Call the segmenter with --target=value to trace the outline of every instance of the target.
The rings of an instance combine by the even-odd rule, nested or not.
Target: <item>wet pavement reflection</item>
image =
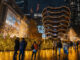
[[[56,53],[55,51],[51,50],[41,50],[37,52],[37,55],[36,60],[80,60],[80,48],[77,50],[76,50],[69,48],[69,52],[68,56],[64,54],[62,48],[61,51],[61,55],[59,57],[58,52]],[[15,52],[11,51],[8,51],[10,52],[0,52],[0,60],[13,60],[13,53]],[[23,60],[31,60],[32,51],[26,51],[25,54],[25,59]],[[18,51],[17,60],[18,60],[19,53]]]

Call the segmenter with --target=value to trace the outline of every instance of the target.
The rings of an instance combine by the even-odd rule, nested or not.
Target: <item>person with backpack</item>
[[[24,56],[27,43],[23,37],[22,40],[20,43],[20,48],[19,59],[20,60],[24,60]],[[20,58],[21,56],[21,59]]]
[[[68,42],[64,41],[63,44],[63,46],[64,54],[68,55],[68,50],[69,46]]]
[[[19,43],[19,38],[17,37],[15,41],[14,51],[13,60],[14,60],[18,59],[16,58],[17,56],[17,51],[19,50],[19,46],[20,42]]]
[[[33,52],[32,50],[32,55],[31,60],[33,60],[33,56],[34,56],[34,60],[36,60],[36,54],[38,49],[38,45],[35,40],[34,42],[31,48],[32,48]]]

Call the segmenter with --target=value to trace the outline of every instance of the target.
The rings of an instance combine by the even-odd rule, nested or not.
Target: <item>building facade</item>
[[[80,24],[80,0],[71,0],[70,2],[71,14],[71,27],[74,29],[78,36],[80,36],[80,29],[79,31],[80,27],[79,28]]]
[[[15,36],[20,37],[22,37],[28,34],[27,31],[28,31],[28,27],[27,22],[25,22],[27,19],[24,15],[22,11],[19,9],[14,0],[3,0],[1,1],[0,10],[0,25],[1,23],[0,27],[3,29],[0,29],[1,31],[0,32],[2,33],[3,37],[7,36],[8,35],[11,37]],[[25,18],[24,19],[24,17],[25,17]]]

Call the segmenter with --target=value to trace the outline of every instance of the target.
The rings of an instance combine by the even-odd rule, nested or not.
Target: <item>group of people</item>
[[[23,38],[22,37],[21,42],[19,38],[16,38],[15,42],[14,51],[13,60],[17,60],[17,56],[18,52],[17,54],[18,50],[19,50],[19,60],[24,60],[25,48],[26,50],[27,42],[26,43],[25,38]],[[55,41],[53,42],[54,46],[53,44],[53,51],[55,49],[57,53],[57,47],[59,52],[59,57],[61,53],[61,49],[62,47],[64,52],[67,56],[68,54],[68,48],[73,46],[75,49],[76,51],[76,47],[78,50],[79,41],[75,42],[67,42],[65,41],[61,42],[61,40],[57,40],[59,41]],[[31,60],[33,60],[33,56],[34,58],[34,60],[36,60],[36,54],[38,50],[39,50],[41,45],[41,41],[39,41],[37,45],[36,41],[35,40],[31,47],[32,51],[32,53]]]
[[[71,42],[70,40],[70,42],[66,41],[61,42],[61,41],[60,39],[59,41],[52,43],[56,45],[53,45],[53,50],[55,46],[56,49],[55,49],[57,53],[57,49],[58,47],[59,55],[60,57],[61,49],[62,47],[64,52],[67,56],[68,55],[68,51],[69,47],[73,47],[76,51],[77,48],[78,51],[79,41],[75,42]]]
[[[19,60],[24,60],[25,50],[27,45],[27,41],[26,43],[25,38],[22,38],[20,43],[20,39],[18,38],[16,38],[15,42],[14,51],[13,60],[17,60],[18,49],[19,51]],[[38,50],[39,48],[40,50],[41,42],[40,40],[37,45],[36,41],[35,40],[31,47],[32,51],[32,55],[31,60],[33,60],[33,56],[34,56],[34,60],[36,60],[36,54]]]
[[[19,60],[24,60],[24,54],[27,43],[23,37],[20,43],[19,40],[19,38],[16,38],[15,42],[14,53],[13,60],[17,60],[17,55],[18,49],[20,51],[19,54]]]

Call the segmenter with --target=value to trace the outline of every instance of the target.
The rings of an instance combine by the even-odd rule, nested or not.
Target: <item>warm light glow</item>
[[[73,28],[70,28],[69,32],[68,33],[68,37],[71,41],[75,41],[80,40],[79,36],[78,38],[77,35]]]
[[[22,37],[27,37],[28,31],[28,26],[22,19],[21,21],[19,33],[19,36]]]

